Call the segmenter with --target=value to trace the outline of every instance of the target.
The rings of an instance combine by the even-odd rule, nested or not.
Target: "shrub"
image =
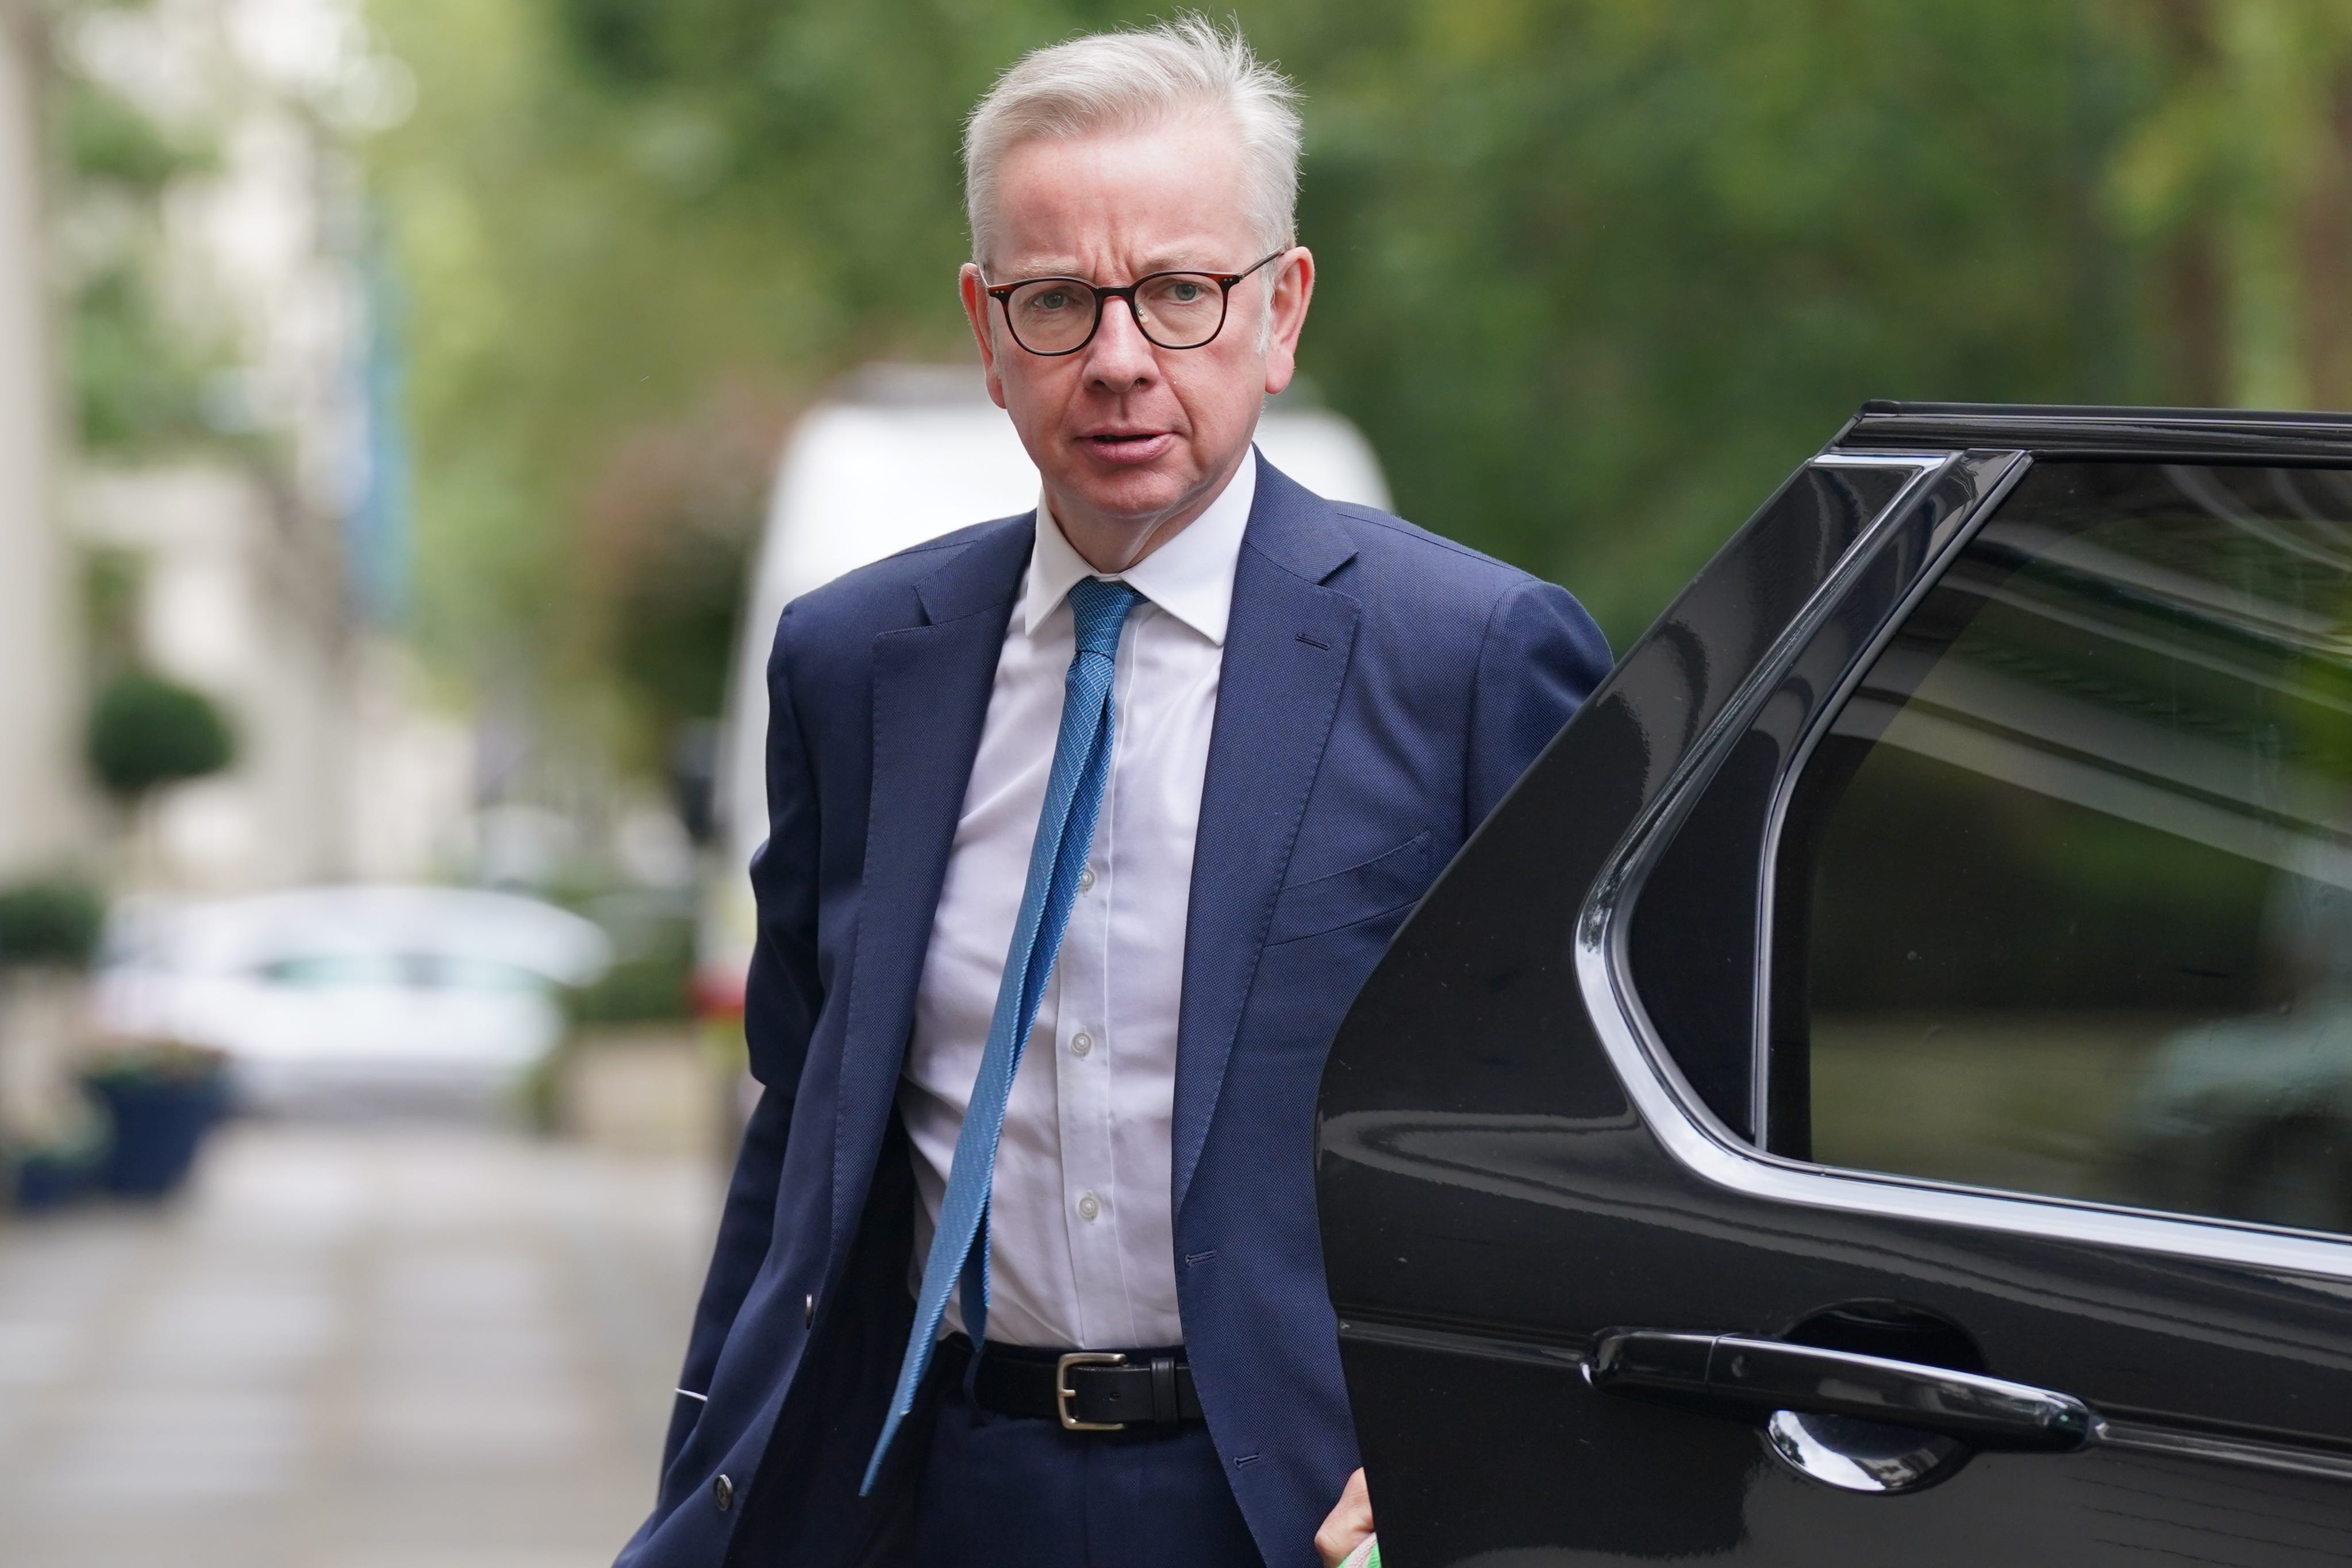
[[[216,705],[205,695],[148,672],[130,671],[112,679],[100,694],[92,708],[88,736],[89,763],[108,791],[126,801],[138,798],[158,785],[205,776],[226,768],[235,756],[235,737]]]
[[[0,890],[0,966],[50,964],[77,968],[87,967],[96,951],[105,918],[104,901],[93,888],[79,882],[63,879],[18,884]]]

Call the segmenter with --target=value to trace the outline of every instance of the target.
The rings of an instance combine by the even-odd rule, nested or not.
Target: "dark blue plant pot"
[[[100,1173],[105,1190],[120,1195],[153,1198],[171,1194],[185,1182],[202,1142],[227,1108],[226,1080],[217,1074],[194,1078],[98,1079],[89,1086],[109,1112],[114,1128],[111,1145]]]
[[[58,1210],[91,1194],[97,1183],[99,1163],[89,1155],[71,1156],[35,1154],[21,1159],[15,1171],[15,1205],[21,1212],[40,1213]]]

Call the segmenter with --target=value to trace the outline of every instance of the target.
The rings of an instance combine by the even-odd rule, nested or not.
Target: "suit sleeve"
[[[793,696],[789,647],[793,613],[788,607],[780,625],[767,675],[770,713],[766,763],[770,834],[750,868],[758,910],[758,935],[747,984],[744,1022],[751,1069],[762,1090],[747,1125],[722,1213],[714,1255],[698,1306],[679,1387],[706,1393],[732,1322],[771,1246],[777,1192],[800,1074],[824,993],[815,961],[818,817],[815,789]],[[667,1445],[664,1470],[674,1462],[698,1407],[681,1400]]]
[[[1503,595],[1490,613],[1481,647],[1473,694],[1465,787],[1465,835],[1481,824],[1607,673],[1612,660],[1605,639],[1594,621],[1565,589],[1547,582],[1526,578]]]

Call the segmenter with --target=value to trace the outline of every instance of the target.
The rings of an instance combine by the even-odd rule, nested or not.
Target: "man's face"
[[[1009,152],[999,170],[994,254],[964,270],[962,296],[981,346],[992,397],[1008,412],[1072,541],[1093,556],[1081,531],[1130,564],[1199,513],[1238,465],[1253,435],[1265,396],[1287,385],[1312,285],[1312,258],[1297,247],[1234,287],[1223,329],[1205,347],[1162,349],[1147,341],[1123,300],[1106,301],[1097,331],[1080,351],[1045,357],[1020,348],[982,284],[1059,275],[1115,286],[1164,270],[1239,273],[1263,255],[1237,201],[1243,163],[1235,132],[1214,121],[1183,120],[1139,132],[1027,142]]]

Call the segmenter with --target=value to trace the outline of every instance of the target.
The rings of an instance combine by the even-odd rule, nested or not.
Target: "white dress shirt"
[[[1056,1348],[1146,1348],[1182,1343],[1173,1258],[1171,1125],[1186,925],[1196,833],[1238,553],[1255,489],[1255,452],[1202,514],[1121,577],[1145,597],[1127,619],[1115,666],[1113,752],[1105,801],[1060,951],[1012,1087],[994,1171],[988,1223],[992,1249],[989,1340]],[[1008,626],[931,934],[899,1096],[921,1202],[911,1274],[919,1280],[993,1012],[1055,745],[1075,636],[1067,590],[1095,571],[1067,542],[1041,500],[1031,565]],[[962,1329],[960,1291],[950,1292],[943,1331]]]

